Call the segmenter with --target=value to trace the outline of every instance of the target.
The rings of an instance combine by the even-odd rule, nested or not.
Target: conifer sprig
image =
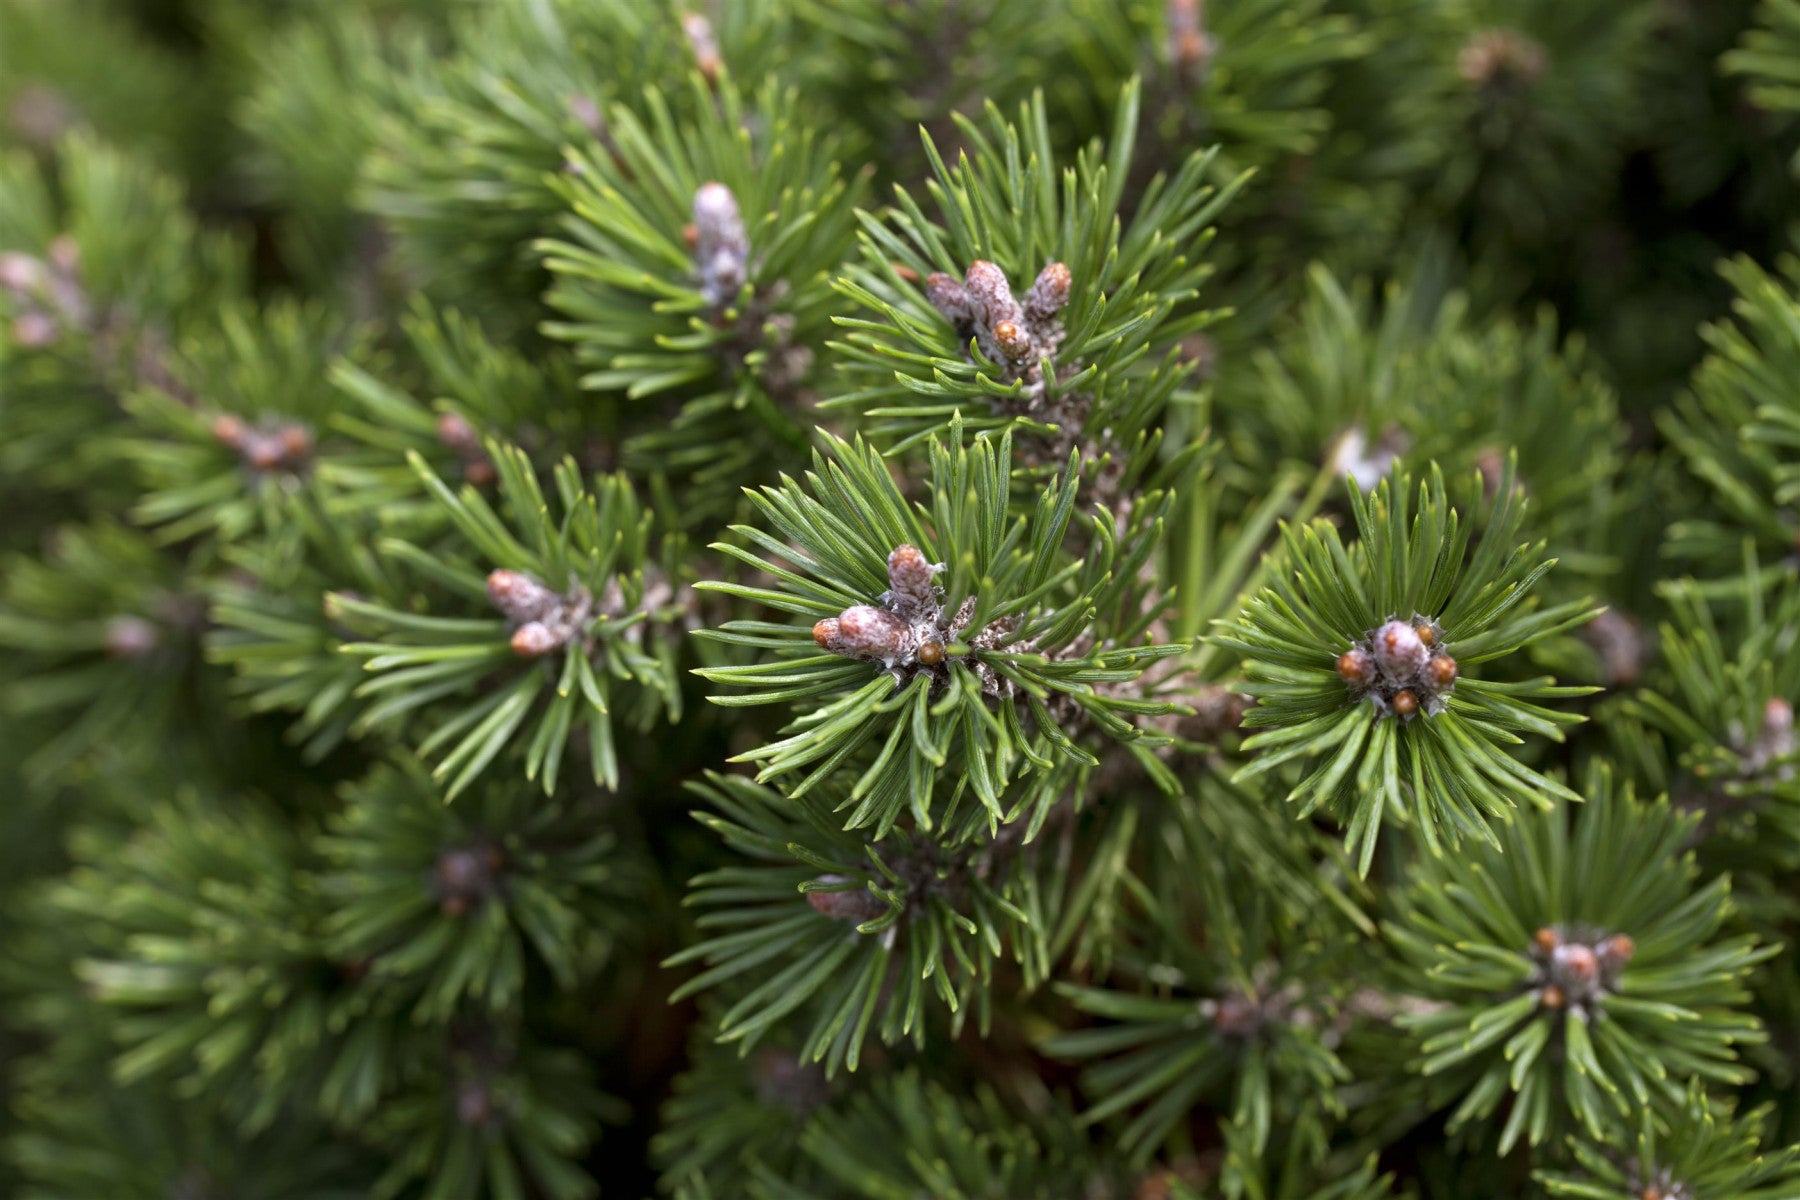
[[[1617,1137],[1594,1141],[1578,1137],[1571,1142],[1577,1168],[1540,1172],[1538,1177],[1552,1195],[1591,1200],[1678,1200],[1682,1197],[1703,1197],[1707,1200],[1777,1200],[1800,1193],[1800,1146],[1768,1147],[1766,1128],[1772,1113],[1767,1105],[1736,1115],[1733,1103],[1712,1098],[1696,1081],[1690,1084],[1681,1103],[1665,1117],[1649,1107],[1640,1112],[1633,1152],[1622,1153]]]
[[[810,1027],[796,1054],[801,1063],[823,1062],[828,1076],[858,1067],[867,1037],[924,1046],[931,1010],[944,1006],[956,1031],[973,1015],[978,1027],[986,1029],[997,963],[1006,957],[1021,964],[1027,987],[1041,979],[1048,965],[1029,887],[1014,883],[1012,846],[973,841],[947,848],[925,833],[895,828],[878,841],[842,827],[833,817],[837,799],[829,789],[790,798],[740,777],[715,776],[697,790],[718,812],[695,815],[754,865],[724,867],[694,879],[687,903],[708,910],[696,921],[705,937],[669,960],[668,966],[703,961],[708,967],[676,990],[675,998],[729,985],[736,989],[718,1024],[718,1037],[751,1050],[785,1018],[797,1012]]]
[[[972,431],[1010,429],[1033,465],[1057,470],[1070,447],[1117,455],[1116,470],[1141,465],[1152,457],[1159,417],[1191,381],[1177,346],[1214,319],[1195,302],[1210,269],[1202,260],[1212,222],[1237,188],[1207,183],[1211,155],[1199,152],[1145,190],[1128,225],[1120,216],[1134,148],[1140,89],[1134,81],[1122,91],[1110,140],[1081,150],[1073,167],[1058,167],[1041,94],[1010,120],[991,104],[982,123],[957,118],[968,148],[952,166],[927,136],[933,178],[925,188],[938,214],[935,221],[912,193],[897,189],[892,211],[862,218],[861,255],[839,286],[843,294],[873,315],[837,318],[848,333],[832,347],[844,357],[851,389],[821,406],[860,414],[873,438],[901,449],[940,431],[956,413]]]
[[[870,826],[882,837],[904,813],[925,829],[941,818],[939,778],[956,779],[949,806],[967,789],[993,822],[1011,818],[1002,794],[1017,775],[1063,762],[1097,763],[1076,737],[1089,726],[1112,738],[1149,745],[1163,737],[1133,725],[1132,717],[1176,712],[1172,701],[1139,699],[1127,686],[1152,662],[1180,652],[1181,646],[1145,644],[1150,618],[1135,614],[1115,629],[1090,628],[1097,615],[1121,611],[1154,544],[1123,545],[1103,512],[1090,518],[1092,546],[1083,560],[1064,551],[1081,473],[1077,458],[1041,492],[1030,514],[1012,516],[1010,434],[964,441],[959,421],[952,421],[950,441],[930,444],[927,501],[908,501],[875,448],[828,437],[803,485],[791,479],[748,495],[773,531],[734,525],[737,541],[714,546],[766,575],[769,585],[720,581],[697,585],[815,622],[810,627],[740,619],[704,635],[718,641],[779,654],[775,661],[700,670],[710,681],[757,691],[713,699],[732,706],[796,702],[811,707],[780,740],[737,756],[759,765],[761,779],[796,777],[787,786],[797,799],[847,765],[859,772],[844,801],[848,828]]]
[[[1418,993],[1441,1006],[1399,1018],[1418,1038],[1421,1072],[1453,1080],[1461,1098],[1450,1119],[1454,1128],[1486,1120],[1506,1101],[1511,1107],[1497,1134],[1502,1154],[1522,1139],[1534,1145],[1553,1136],[1570,1116],[1595,1139],[1636,1108],[1680,1100],[1682,1081],[1692,1075],[1721,1084],[1745,1083],[1753,1073],[1738,1063],[1735,1047],[1763,1040],[1760,1022],[1743,1011],[1749,970],[1778,950],[1744,934],[1720,936],[1732,910],[1729,881],[1721,877],[1696,889],[1697,867],[1685,847],[1699,818],[1679,813],[1663,800],[1641,805],[1603,769],[1590,776],[1585,804],[1519,813],[1499,830],[1499,843],[1420,862],[1388,935],[1416,975]]]
[[[445,512],[458,544],[449,554],[392,538],[382,548],[432,588],[452,597],[453,617],[397,607],[339,592],[329,596],[330,614],[364,637],[341,647],[374,675],[357,694],[380,699],[358,718],[362,728],[415,722],[423,712],[430,729],[417,744],[420,754],[438,759],[434,773],[454,798],[509,747],[523,748],[523,773],[553,793],[572,734],[584,733],[594,779],[616,789],[620,775],[613,726],[615,704],[640,728],[680,706],[672,646],[660,631],[643,627],[668,617],[674,596],[669,579],[652,560],[649,520],[623,476],[597,477],[590,488],[571,459],[555,469],[556,511],[546,500],[529,459],[517,447],[490,441],[486,452],[498,475],[498,508],[470,485],[455,494],[415,454],[413,467]],[[514,741],[530,721],[529,741]]]
[[[1511,757],[1504,747],[1522,742],[1519,731],[1560,741],[1563,729],[1583,718],[1546,707],[1540,701],[1587,694],[1594,688],[1558,687],[1547,677],[1515,684],[1473,676],[1469,669],[1507,656],[1594,616],[1582,601],[1536,609],[1528,593],[1552,563],[1541,560],[1541,547],[1518,543],[1525,502],[1516,493],[1510,461],[1490,499],[1482,501],[1479,475],[1468,480],[1473,499],[1456,508],[1437,469],[1421,484],[1400,467],[1369,492],[1354,491],[1351,500],[1358,538],[1348,546],[1329,522],[1283,528],[1283,571],[1211,640],[1244,656],[1247,693],[1258,700],[1245,716],[1245,728],[1264,730],[1245,740],[1243,751],[1257,753],[1235,778],[1252,779],[1295,764],[1307,772],[1288,792],[1302,817],[1323,808],[1346,826],[1350,851],[1366,874],[1384,819],[1415,826],[1434,855],[1468,837],[1494,844],[1492,826],[1521,801],[1538,807],[1575,793]]]

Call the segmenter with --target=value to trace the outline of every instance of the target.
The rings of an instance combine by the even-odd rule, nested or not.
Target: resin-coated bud
[[[1053,319],[1067,304],[1072,289],[1072,276],[1066,264],[1052,261],[1042,269],[1025,297],[1024,307],[1027,323],[1035,328],[1043,326]]]
[[[520,626],[513,634],[510,640],[511,650],[520,657],[540,657],[557,650],[565,641],[541,621],[531,621]]]
[[[1005,273],[998,265],[986,260],[975,260],[966,271],[965,287],[974,304],[977,316],[991,332],[1002,322],[1021,323],[1024,314],[1011,292]]]
[[[912,629],[908,623],[888,610],[870,605],[857,605],[847,609],[837,618],[835,644],[829,648],[839,653],[887,661],[895,660],[903,654]]]
[[[1629,935],[1619,934],[1607,939],[1598,946],[1596,952],[1599,965],[1610,974],[1616,974],[1627,965],[1635,952],[1635,941]]]
[[[701,274],[701,291],[711,306],[719,308],[735,298],[748,277],[748,242],[737,200],[728,187],[719,182],[707,182],[696,191],[693,203],[693,222],[696,233],[694,255]]]
[[[1583,983],[1590,982],[1595,979],[1598,969],[1598,958],[1591,947],[1578,943],[1568,943],[1557,948],[1552,957],[1553,964],[1566,978]]]
[[[973,324],[975,319],[974,303],[967,289],[952,276],[941,272],[930,275],[926,282],[925,291],[927,299],[944,318],[960,330],[965,330]]]
[[[521,622],[536,621],[553,611],[561,603],[561,597],[526,573],[498,568],[490,573],[486,582],[487,593],[491,603],[509,619]]]
[[[1411,690],[1403,689],[1394,695],[1391,701],[1394,713],[1403,718],[1408,718],[1416,714],[1419,709],[1419,702],[1416,695]]]
[[[1373,640],[1373,651],[1378,667],[1387,678],[1399,682],[1411,682],[1428,661],[1429,651],[1413,626],[1403,621],[1391,620],[1377,630]]]
[[[890,553],[887,564],[892,600],[898,604],[916,608],[927,604],[933,599],[935,575],[943,569],[942,564],[931,564],[917,547],[903,543]]]

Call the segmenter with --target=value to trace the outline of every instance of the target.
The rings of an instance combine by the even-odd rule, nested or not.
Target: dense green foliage
[[[0,0],[0,1025],[0,1193],[38,1200],[581,1200],[1383,1200],[1388,1197],[1796,1200],[1800,1187],[1800,345],[1800,2],[1745,0]]]

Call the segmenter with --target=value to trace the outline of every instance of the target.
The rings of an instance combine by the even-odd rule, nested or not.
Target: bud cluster
[[[1052,261],[1042,269],[1021,303],[1016,299],[1002,269],[992,262],[978,260],[971,264],[962,283],[946,273],[933,273],[926,281],[926,296],[932,304],[956,329],[959,339],[966,343],[971,337],[984,357],[1002,367],[1005,383],[1024,381],[1031,403],[1043,396],[1043,363],[1052,359],[1065,334],[1058,315],[1068,302],[1073,280],[1067,265]]]
[[[1606,995],[1617,990],[1619,979],[1636,950],[1634,939],[1624,934],[1604,936],[1586,931],[1573,932],[1557,927],[1543,927],[1534,934],[1532,952],[1534,969],[1527,988],[1537,992],[1542,1008],[1553,1011],[1571,1009],[1585,1012]]]
[[[813,628],[814,641],[823,649],[842,655],[878,662],[890,669],[939,667],[945,660],[945,641],[952,640],[960,630],[955,620],[946,625],[936,576],[944,565],[928,563],[919,548],[906,543],[893,550],[888,559],[889,590],[879,597],[880,605],[852,605],[838,616],[818,621]]]
[[[1338,658],[1335,670],[1357,699],[1367,697],[1381,713],[1407,720],[1419,714],[1434,715],[1442,711],[1458,676],[1457,662],[1440,648],[1443,634],[1434,621],[1415,615],[1410,622],[1391,618]]]
[[[693,254],[700,281],[700,289],[709,306],[716,312],[724,309],[736,300],[749,276],[749,243],[737,200],[728,187],[719,182],[707,182],[696,191],[692,208]]]
[[[64,235],[51,242],[44,259],[20,252],[0,253],[0,289],[12,302],[16,310],[10,329],[11,340],[20,347],[35,349],[53,345],[70,332],[88,328],[92,321],[92,308],[79,279],[79,250],[73,239]]]
[[[211,432],[217,442],[237,452],[245,466],[259,474],[279,472],[299,475],[309,464],[314,447],[313,435],[308,427],[296,421],[265,418],[252,425],[235,414],[221,414],[212,421]]]
[[[500,889],[507,856],[497,844],[485,844],[447,848],[439,854],[432,870],[431,888],[442,912],[450,917],[461,917],[491,897]]]
[[[575,586],[567,593],[555,592],[527,573],[499,568],[488,575],[486,587],[490,601],[507,619],[512,628],[511,647],[519,657],[536,658],[555,652],[584,634],[595,611],[592,594],[585,587]]]

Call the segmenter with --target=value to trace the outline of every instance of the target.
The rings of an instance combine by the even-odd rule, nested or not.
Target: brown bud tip
[[[521,657],[540,657],[558,649],[563,642],[546,626],[536,620],[521,625],[513,634],[509,642],[513,652]]]
[[[698,227],[691,222],[684,225],[681,233],[682,239],[686,247],[691,250],[697,246],[699,238]]]
[[[1764,730],[1770,732],[1785,732],[1794,728],[1795,716],[1792,706],[1784,699],[1777,697],[1766,701],[1763,716]]]
[[[996,323],[993,328],[993,336],[996,344],[1010,359],[1021,360],[1029,357],[1033,347],[1032,340],[1023,327],[1015,322],[1003,320]]]
[[[1538,949],[1545,954],[1553,953],[1561,943],[1561,939],[1555,931],[1548,927],[1540,927],[1534,935],[1534,941]]]
[[[1393,696],[1392,706],[1395,713],[1402,718],[1411,717],[1418,711],[1419,703],[1415,694],[1410,689],[1402,689]]]
[[[1378,664],[1388,679],[1396,681],[1413,679],[1428,659],[1429,652],[1413,626],[1405,622],[1393,620],[1384,624],[1375,634],[1373,651]]]
[[[110,658],[125,660],[142,658],[155,650],[160,640],[159,632],[155,625],[141,617],[128,615],[113,618],[108,622],[105,632],[105,649]]]
[[[226,446],[236,448],[240,446],[245,432],[244,422],[235,415],[222,414],[214,418],[211,425],[211,433],[215,440]]]
[[[1540,1003],[1545,1009],[1554,1010],[1561,1010],[1566,1005],[1566,998],[1562,989],[1554,985],[1547,985],[1540,991]]]
[[[902,280],[908,283],[917,284],[920,279],[918,272],[909,266],[902,264],[893,264],[894,273]]]
[[[893,599],[899,602],[897,608],[907,605],[916,606],[929,602],[932,596],[934,578],[942,567],[929,563],[918,547],[903,543],[892,551],[887,560],[888,576]]]
[[[261,471],[271,471],[281,466],[286,458],[285,449],[280,439],[257,434],[248,436],[241,446],[241,451],[252,466]]]
[[[1353,648],[1338,657],[1336,667],[1337,673],[1346,684],[1352,686],[1365,687],[1374,682],[1375,668],[1371,655],[1359,648]]]
[[[826,618],[815,623],[812,632],[815,643],[820,647],[826,649],[832,649],[839,637],[839,622],[837,618]]]
[[[1185,68],[1191,68],[1204,64],[1210,56],[1211,42],[1207,35],[1197,30],[1185,30],[1176,38],[1175,57],[1177,64]]]
[[[286,456],[290,459],[300,459],[309,454],[313,446],[312,434],[304,427],[297,424],[289,424],[282,427],[279,433],[279,440]]]
[[[1627,935],[1619,934],[1605,940],[1598,948],[1598,957],[1601,965],[1612,971],[1618,971],[1628,963],[1635,953],[1635,940]]]
[[[464,467],[464,477],[467,482],[477,487],[490,487],[497,481],[497,470],[491,462],[484,457],[468,462]]]
[[[1450,687],[1458,678],[1458,667],[1456,661],[1449,656],[1441,653],[1433,656],[1428,662],[1425,671],[1427,681],[1435,688],[1440,690]]]
[[[1558,948],[1554,955],[1555,965],[1573,979],[1584,982],[1594,979],[1598,969],[1598,961],[1594,950],[1588,946],[1578,943],[1569,943]]]
[[[911,627],[905,621],[886,609],[868,605],[857,605],[845,610],[838,618],[839,641],[833,649],[862,657],[890,662],[900,657],[906,649]]]
[[[926,641],[919,646],[916,657],[920,663],[927,666],[935,666],[942,663],[945,656],[942,644],[935,641]]]
[[[1067,265],[1061,262],[1053,261],[1045,266],[1039,274],[1027,294],[1024,305],[1028,319],[1040,322],[1046,321],[1066,306],[1072,289],[1072,275]]]
[[[1434,646],[1437,638],[1436,631],[1430,624],[1422,622],[1415,625],[1414,629],[1421,642],[1428,647]]]
[[[439,440],[448,447],[461,453],[478,449],[478,439],[475,431],[468,421],[458,413],[446,412],[439,415],[436,424],[436,433]]]

